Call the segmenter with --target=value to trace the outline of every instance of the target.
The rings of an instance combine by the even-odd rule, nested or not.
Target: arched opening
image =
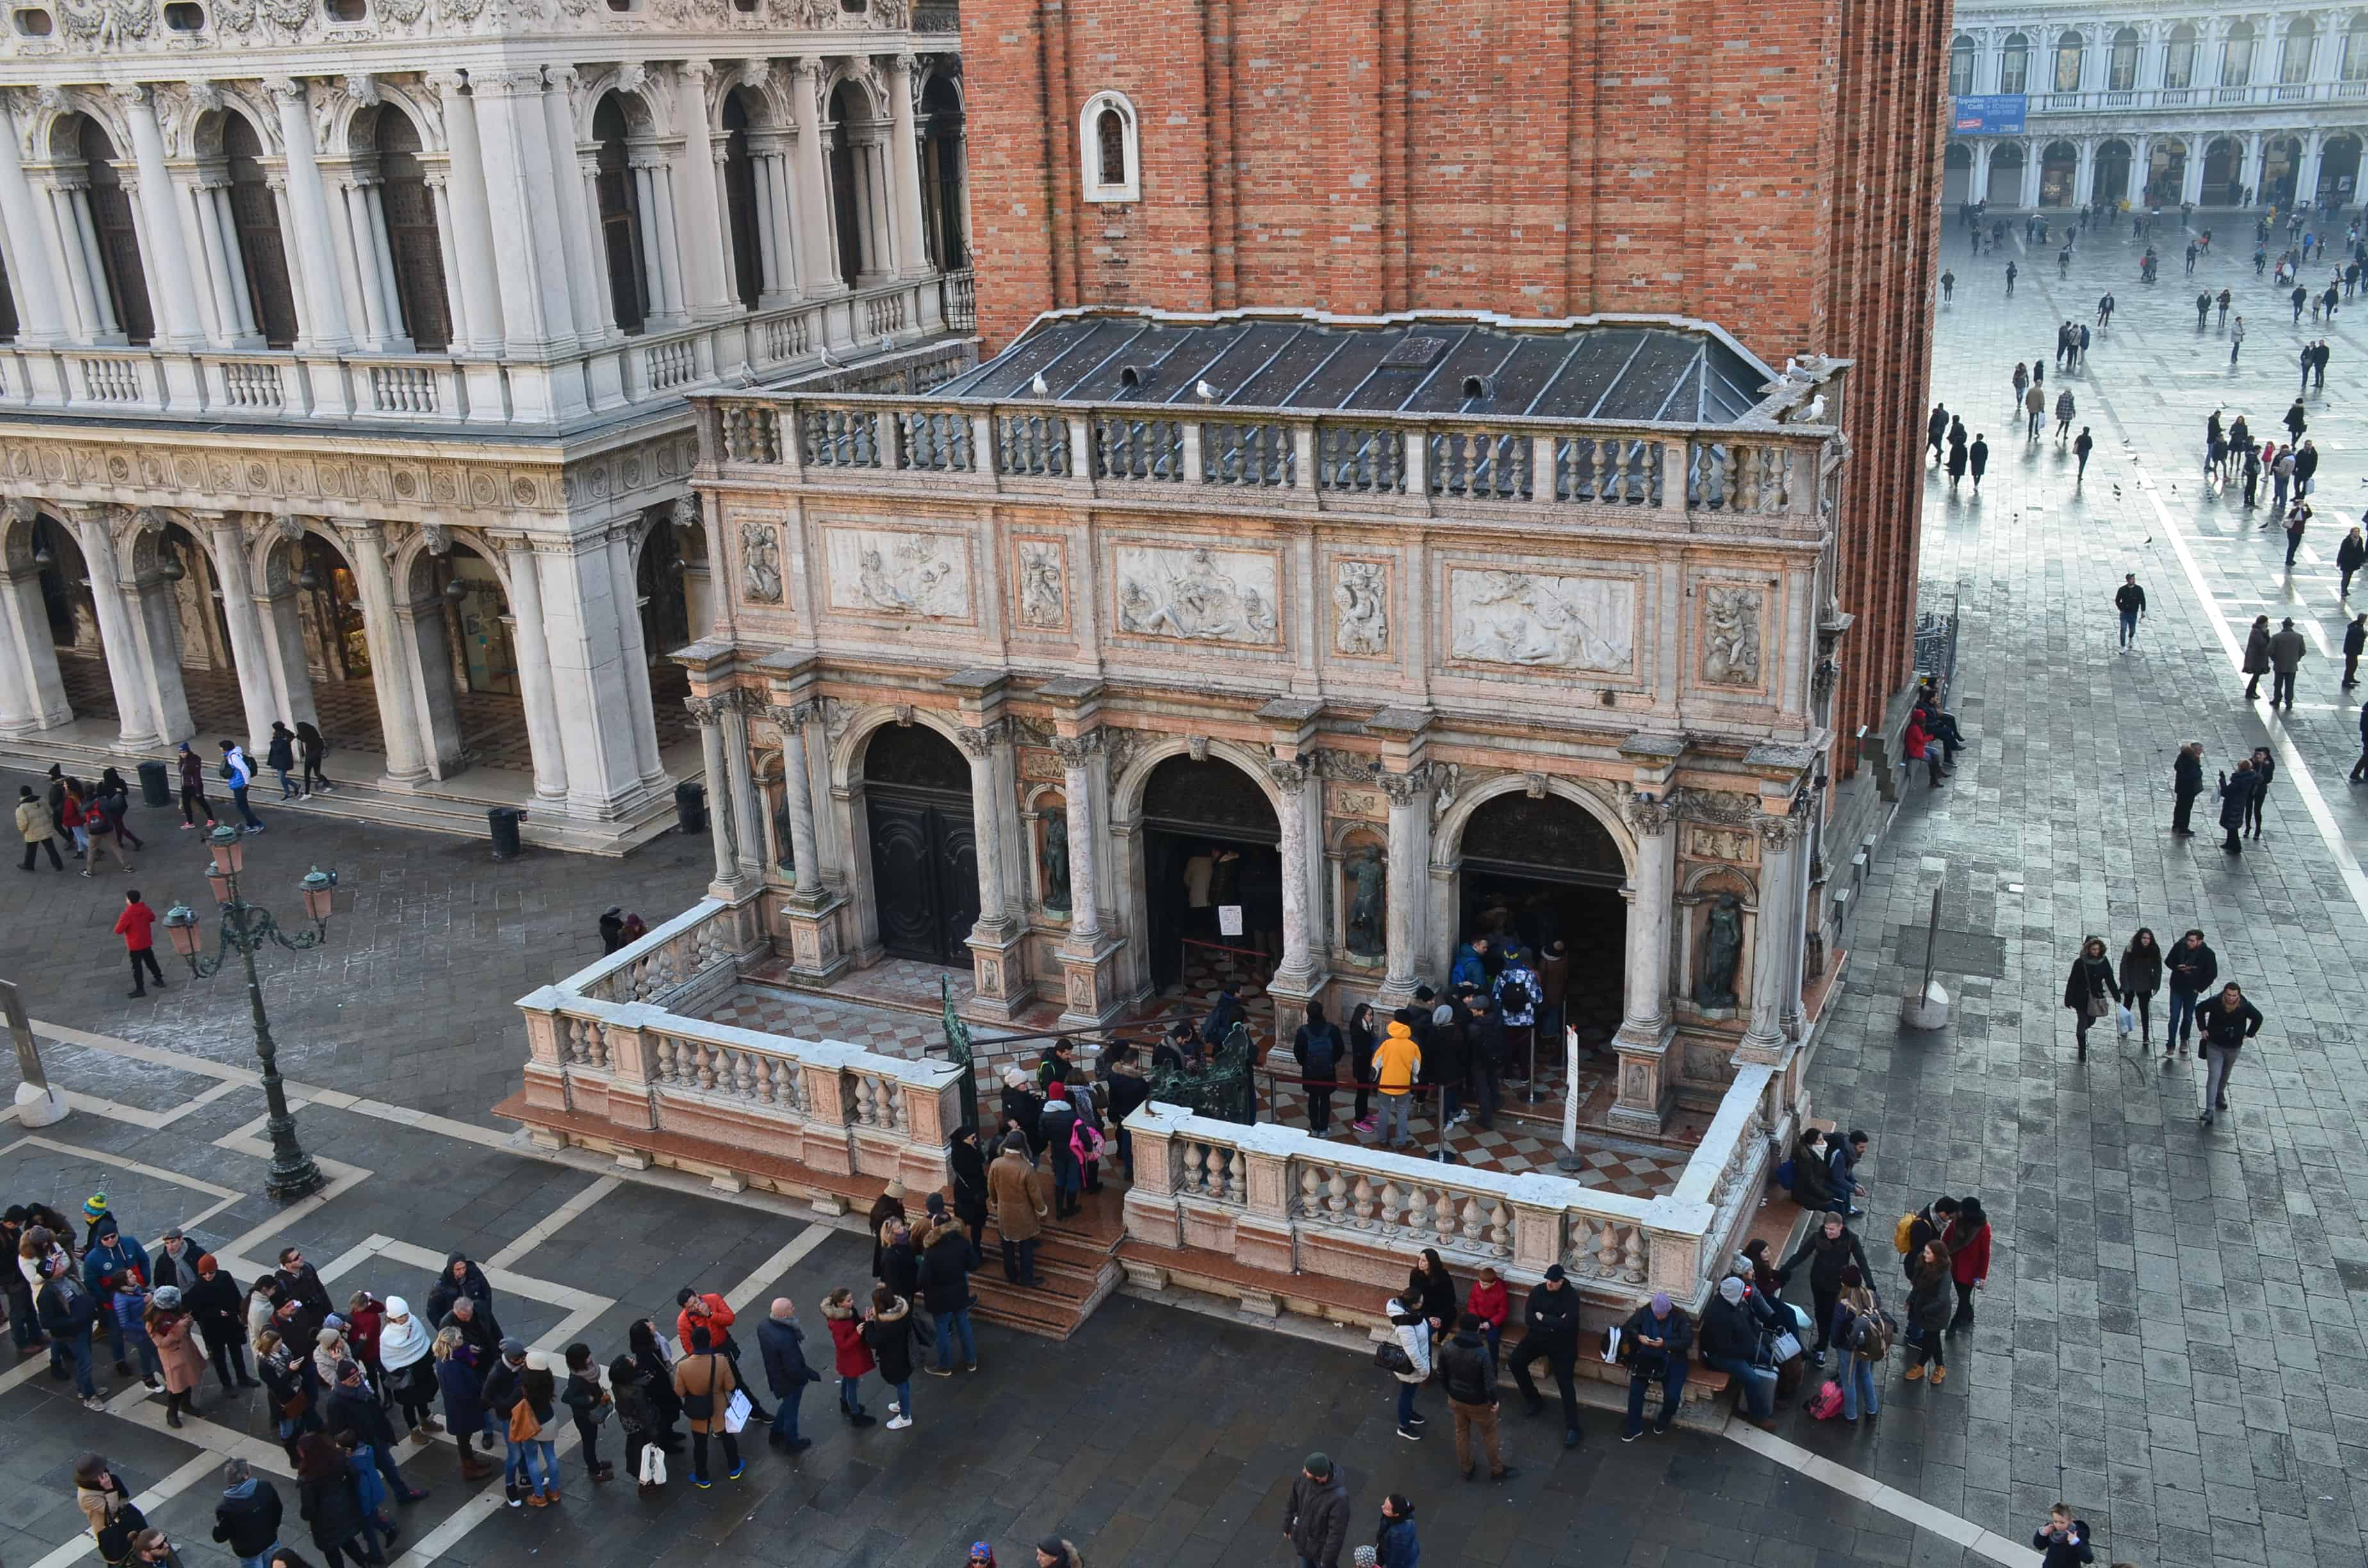
[[[964,119],[960,91],[951,78],[939,74],[931,77],[925,90],[921,106],[925,119],[922,176],[924,185],[926,237],[930,259],[939,270],[951,271],[969,266],[967,220]]]
[[[2347,203],[2351,200],[2357,187],[2362,142],[2357,135],[2344,133],[2329,137],[2321,147],[2316,199],[2322,203]]]
[[[18,335],[18,320],[5,256],[0,255],[0,342],[15,342]]]
[[[2232,24],[2224,41],[2219,81],[2223,88],[2248,85],[2251,80],[2256,45],[2255,30],[2251,23],[2241,20]]]
[[[247,291],[257,327],[270,348],[288,348],[294,345],[299,326],[277,201],[262,165],[263,149],[255,128],[239,112],[225,111],[222,127],[222,147],[229,183],[229,205]]]
[[[107,668],[88,567],[74,528],[46,515],[36,515],[29,526],[28,558],[37,573],[49,637],[46,648],[55,664],[63,693],[74,716],[113,721],[120,715]],[[29,649],[38,667],[40,652]]]
[[[2073,205],[2078,162],[2078,149],[2070,142],[2057,141],[2047,145],[2043,155],[2041,181],[2038,204],[2045,208],[2066,208]]]
[[[1619,1027],[1623,1005],[1627,908],[1622,891],[1628,873],[1621,846],[1593,812],[1562,795],[1512,790],[1485,801],[1469,815],[1454,852],[1455,942],[1460,946],[1477,935],[1490,938],[1486,963],[1492,979],[1510,944],[1543,955],[1559,938],[1569,956],[1568,1020],[1591,1045],[1607,1039]]]
[[[880,268],[878,243],[871,218],[876,191],[871,155],[876,151],[870,100],[853,83],[841,82],[829,98],[829,176],[841,281],[852,289]]]
[[[2192,24],[2182,22],[2173,28],[2167,43],[2162,85],[2167,90],[2182,91],[2193,86],[2199,41],[2198,29]]]
[[[2117,204],[2128,196],[2132,152],[2128,142],[2112,139],[2098,147],[2092,185],[2094,199],[2109,205]]]
[[[650,292],[637,186],[627,144],[627,122],[620,97],[613,92],[601,98],[593,119],[599,215],[613,312],[621,332],[636,335],[643,331],[650,308]]]
[[[2067,29],[2060,35],[2055,46],[2052,89],[2058,94],[2071,94],[2080,91],[2085,52],[2085,40],[2078,30]]]
[[[2009,209],[2021,206],[2026,153],[2022,144],[2010,142],[1995,145],[1991,153],[1984,198],[1990,206]]]
[[[2239,206],[2243,170],[2242,148],[2232,137],[2219,137],[2211,142],[2205,150],[2200,194],[2202,204],[2208,207]]]
[[[417,128],[401,108],[390,102],[372,111],[381,203],[402,330],[419,352],[440,352],[450,345],[450,323],[441,243],[433,199],[418,156],[424,146]]]
[[[1970,37],[1960,34],[1953,39],[1951,49],[1949,90],[1952,96],[1962,97],[1975,93],[1975,69],[1977,53],[1976,46]]]
[[[1944,153],[1943,202],[1945,206],[1959,206],[1972,199],[1971,184],[1975,155],[1971,147],[1963,143],[1949,143]]]
[[[2156,139],[2149,146],[2148,168],[2145,184],[2145,199],[2152,207],[2175,206],[2180,201],[2184,181],[2188,153],[2184,142],[2175,138]]]
[[[891,956],[936,964],[969,967],[967,943],[980,909],[975,833],[972,812],[969,764],[959,750],[934,729],[917,723],[882,726],[866,739],[862,768],[879,946]]]
[[[1260,990],[1281,951],[1282,883],[1280,826],[1267,793],[1248,773],[1230,762],[1178,756],[1158,762],[1144,782],[1142,813],[1149,969],[1155,987],[1164,991],[1181,983],[1190,995],[1212,991],[1217,981],[1251,971]],[[1226,909],[1240,910],[1239,935],[1225,933]]]
[[[2302,146],[2298,138],[2288,136],[2271,136],[2264,143],[2259,200],[2283,208],[2294,200],[2295,181],[2302,155]]]
[[[2279,82],[2286,85],[2301,85],[2310,80],[2312,56],[2316,46],[2316,24],[2307,15],[2294,18],[2288,26],[2283,37],[2281,54]]]
[[[2128,92],[2135,89],[2141,44],[2138,32],[2134,27],[2123,27],[2117,31],[2112,40],[2107,72],[2107,89],[2115,92]]]
[[[2017,32],[2009,35],[2002,45],[1998,93],[2008,95],[2020,95],[2028,92],[2030,52],[2030,41],[2026,35]]]
[[[649,681],[661,751],[680,738],[695,740],[695,735],[683,735],[689,722],[683,700],[689,696],[689,672],[670,656],[712,620],[713,608],[705,531],[696,524],[677,526],[662,517],[646,531],[635,566],[643,648],[650,661]]]
[[[521,694],[521,681],[504,582],[493,563],[470,545],[456,541],[442,554],[423,551],[412,559],[409,602],[397,612],[407,624],[416,663],[424,735],[441,776],[472,763],[530,773],[534,763]]]
[[[286,723],[314,721],[334,751],[357,751],[382,759],[386,749],[374,680],[370,643],[351,565],[338,545],[309,529],[294,538],[275,540],[265,553],[260,581],[265,649],[276,706]],[[330,776],[351,779],[358,770],[332,767]]]
[[[2368,84],[2368,11],[2353,16],[2344,35],[2339,74],[2340,82],[2347,84]],[[2346,96],[2355,96],[2348,91]]]
[[[112,312],[103,330],[108,336],[120,333],[123,340],[134,345],[150,345],[154,335],[154,320],[132,205],[115,167],[116,152],[105,131],[91,117],[80,118],[76,143],[87,181],[86,200],[105,300],[99,301],[103,312]]]
[[[735,87],[724,96],[722,117],[724,132],[723,188],[736,298],[749,310],[757,309],[762,290],[763,241],[755,168],[749,147],[749,117],[743,89]]]

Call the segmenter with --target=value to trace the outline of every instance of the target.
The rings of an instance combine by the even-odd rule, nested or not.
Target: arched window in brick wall
[[[1111,203],[1140,200],[1141,173],[1138,119],[1133,103],[1121,93],[1105,91],[1089,97],[1080,118],[1081,183],[1087,201]]]

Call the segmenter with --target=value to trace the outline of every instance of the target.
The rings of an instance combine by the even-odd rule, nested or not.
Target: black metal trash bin
[[[487,812],[495,859],[501,860],[517,858],[522,851],[519,824],[527,814],[522,809],[506,807],[493,807]]]
[[[137,764],[143,804],[154,807],[169,806],[173,801],[169,769],[165,762],[154,760],[144,760]]]
[[[696,835],[706,830],[708,824],[704,784],[695,781],[686,781],[677,784],[675,791],[679,832],[685,835]]]

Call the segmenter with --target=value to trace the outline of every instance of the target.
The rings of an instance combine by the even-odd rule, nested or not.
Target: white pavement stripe
[[[237,1432],[201,1416],[185,1416],[181,1427],[173,1429],[165,1421],[165,1403],[136,1380],[107,1403],[107,1413],[182,1442],[192,1444],[222,1459],[245,1458],[257,1470],[292,1478],[293,1470],[279,1444]]]
[[[2281,723],[2273,722],[2274,710],[2266,710],[2270,717],[2263,719],[2268,744],[2276,756],[2282,775],[2294,783],[2357,908],[2368,917],[2368,879],[2311,772],[2310,767]],[[2242,651],[2185,539],[2151,479],[2141,471],[2135,483],[2153,508],[2181,564],[2192,591],[2219,637],[2232,670],[2242,666]],[[2254,712],[2262,715],[2264,699],[2256,699]]]
[[[610,1175],[597,1180],[483,1263],[489,1268],[508,1267],[540,1246],[571,1221],[579,1216],[622,1185],[620,1178]]]
[[[725,1294],[726,1304],[737,1314],[746,1310],[757,1296],[816,1248],[827,1236],[836,1233],[836,1228],[826,1223],[817,1222],[809,1225],[803,1233],[780,1249],[739,1284]]]
[[[216,1471],[220,1461],[213,1454],[206,1453],[190,1460],[163,1478],[139,1491],[131,1500],[145,1513],[153,1512],[154,1505],[176,1496]],[[36,1560],[32,1568],[63,1568],[96,1552],[96,1537],[86,1532]]]
[[[2033,1554],[2003,1537],[1852,1469],[1826,1459],[1740,1419],[1733,1419],[1725,1433],[1728,1439],[1834,1489],[2009,1568],[2029,1568]]]

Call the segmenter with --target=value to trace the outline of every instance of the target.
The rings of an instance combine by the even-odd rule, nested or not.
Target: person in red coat
[[[124,940],[135,988],[127,994],[138,998],[146,995],[144,971],[160,990],[166,988],[153,950],[153,926],[157,917],[153,908],[142,902],[139,889],[131,889],[125,892],[125,903],[112,930]]]
[[[1945,1233],[1942,1244],[1950,1255],[1957,1304],[1948,1332],[1955,1333],[1971,1327],[1974,1323],[1974,1292],[1985,1283],[1989,1268],[1991,1251],[1991,1229],[1978,1198],[1962,1199],[1958,1213]]]
[[[1942,781],[1941,756],[1938,743],[1931,738],[1924,726],[1920,710],[1912,715],[1903,737],[1903,749],[1910,768],[1916,761],[1923,761],[1927,765],[1929,785],[1937,788]]]
[[[1483,1267],[1468,1293],[1464,1309],[1481,1320],[1483,1332],[1486,1337],[1492,1360],[1498,1358],[1502,1333],[1509,1314],[1509,1298],[1508,1289],[1494,1267]]]
[[[860,1405],[860,1386],[862,1375],[874,1369],[876,1362],[861,1334],[863,1324],[850,1290],[843,1287],[832,1290],[825,1299],[822,1309],[834,1346],[836,1369],[841,1380],[840,1400],[842,1414],[855,1426],[873,1426],[875,1420]]]

